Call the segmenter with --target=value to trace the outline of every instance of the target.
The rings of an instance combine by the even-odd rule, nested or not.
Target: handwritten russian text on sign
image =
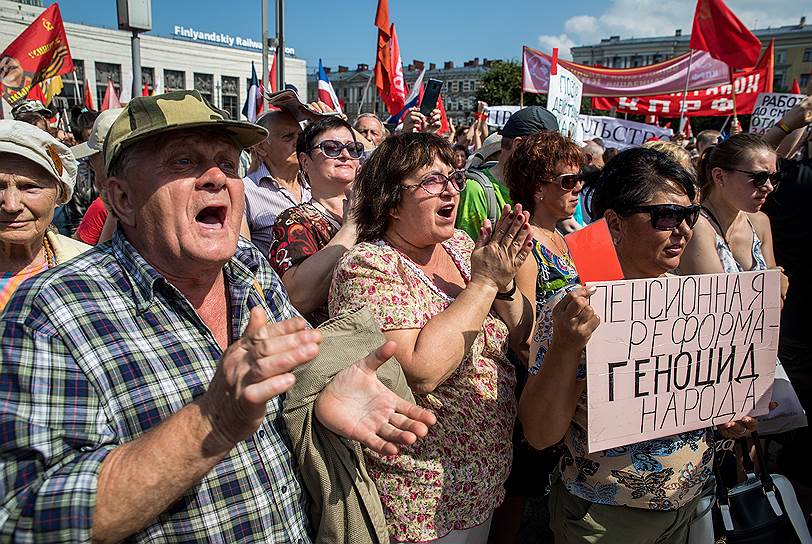
[[[800,94],[778,93],[762,93],[758,95],[751,118],[749,131],[752,133],[763,134],[777,123],[783,116],[788,111],[804,99],[805,95]]]
[[[583,85],[573,74],[563,67],[559,66],[556,74],[550,76],[549,91],[547,103],[547,108],[557,117],[560,134],[582,141],[578,136],[580,132],[579,121]]]
[[[589,451],[593,452],[712,426],[739,419],[745,415],[762,415],[768,412],[776,361],[780,314],[780,273],[776,270],[740,273],[658,278],[591,283],[598,290],[591,298],[591,305],[602,320],[587,346],[588,433]]]

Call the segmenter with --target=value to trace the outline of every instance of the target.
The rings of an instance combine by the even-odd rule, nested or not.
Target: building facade
[[[187,39],[157,36],[148,32],[140,35],[142,81],[149,91],[167,92],[173,90],[196,89],[214,105],[229,112],[235,118],[240,118],[242,107],[247,95],[252,60],[260,73],[262,64],[261,52],[251,49],[212,44]],[[131,34],[125,31],[65,22],[65,29],[76,72],[62,75],[64,88],[61,93],[70,106],[83,103],[85,81],[91,87],[95,109],[100,108],[108,81],[112,81],[123,103],[132,97],[132,80]],[[5,49],[44,9],[40,0],[0,0],[0,50]],[[285,81],[295,86],[303,96],[307,93],[306,61],[287,54],[285,61]],[[7,115],[10,108],[4,101],[0,100]],[[142,95],[142,90],[136,90],[136,96]]]
[[[455,67],[453,62],[447,60],[440,69],[435,63],[429,63],[427,67],[423,61],[415,60],[404,69],[405,80],[411,88],[423,68],[427,68],[423,82],[430,78],[437,79],[444,82],[442,93],[443,101],[448,116],[456,126],[460,126],[471,121],[472,113],[476,106],[476,94],[481,85],[481,79],[493,61],[476,58],[466,62],[460,67]],[[344,104],[344,111],[351,120],[359,113],[375,113],[385,120],[390,114],[378,95],[374,80],[374,72],[368,64],[358,64],[355,69],[340,65],[336,70],[325,68],[338,97]],[[318,73],[308,74],[308,101],[317,100],[317,85]]]
[[[673,36],[621,39],[618,35],[602,39],[599,44],[581,46],[570,48],[574,62],[590,65],[600,65],[612,68],[625,68],[643,66],[663,61],[680,54],[687,52],[689,48],[690,34],[683,34],[682,29],[677,29]],[[812,27],[806,26],[806,17],[801,17],[798,24],[772,28],[751,30],[766,47],[771,40],[775,39],[774,72],[774,88],[776,92],[788,90],[794,80],[798,81],[803,91],[809,81],[809,75],[812,68]]]

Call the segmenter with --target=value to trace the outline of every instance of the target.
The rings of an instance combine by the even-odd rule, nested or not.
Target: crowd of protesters
[[[454,543],[517,542],[526,509],[549,508],[549,528],[556,543],[686,543],[701,498],[712,491],[718,437],[740,438],[759,426],[752,418],[590,454],[587,445],[585,346],[600,323],[564,237],[594,220],[605,218],[625,279],[781,268],[783,315],[778,355],[804,409],[809,409],[812,344],[804,327],[808,294],[805,209],[812,177],[812,97],[804,100],[763,136],[704,131],[693,141],[654,141],[620,152],[597,139],[579,143],[559,133],[556,117],[540,105],[520,109],[497,131],[487,126],[487,104],[478,102],[472,124],[439,135],[441,112],[408,111],[400,126],[388,126],[372,113],[348,120],[315,102],[313,120],[300,122],[285,110],[265,112],[254,123],[233,120],[191,90],[134,99],[119,110],[76,112],[70,134],[49,128],[47,107],[30,102],[0,126],[0,542],[425,542]],[[778,468],[791,478],[808,517],[811,485],[804,455],[807,429],[776,434]]]

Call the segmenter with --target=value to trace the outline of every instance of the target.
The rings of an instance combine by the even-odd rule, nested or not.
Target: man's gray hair
[[[353,128],[357,128],[358,122],[363,118],[373,118],[378,121],[382,129],[385,129],[383,121],[374,113],[368,113],[362,113],[357,116],[353,124]]]

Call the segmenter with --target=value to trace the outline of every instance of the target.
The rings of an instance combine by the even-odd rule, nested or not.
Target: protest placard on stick
[[[768,412],[776,361],[780,316],[780,272],[775,270],[711,275],[679,276],[591,283],[597,290],[589,302],[602,321],[587,344],[588,444],[592,452],[708,427],[739,419],[745,415],[758,416]]]
[[[559,66],[556,73],[550,76],[549,92],[547,102],[547,108],[554,114],[558,121],[560,134],[572,138],[578,142],[582,142],[579,119],[583,86],[576,76],[563,67]]]
[[[783,116],[788,111],[804,99],[805,95],[800,94],[778,93],[761,93],[757,97],[750,123],[749,133],[763,134],[777,123]]]

